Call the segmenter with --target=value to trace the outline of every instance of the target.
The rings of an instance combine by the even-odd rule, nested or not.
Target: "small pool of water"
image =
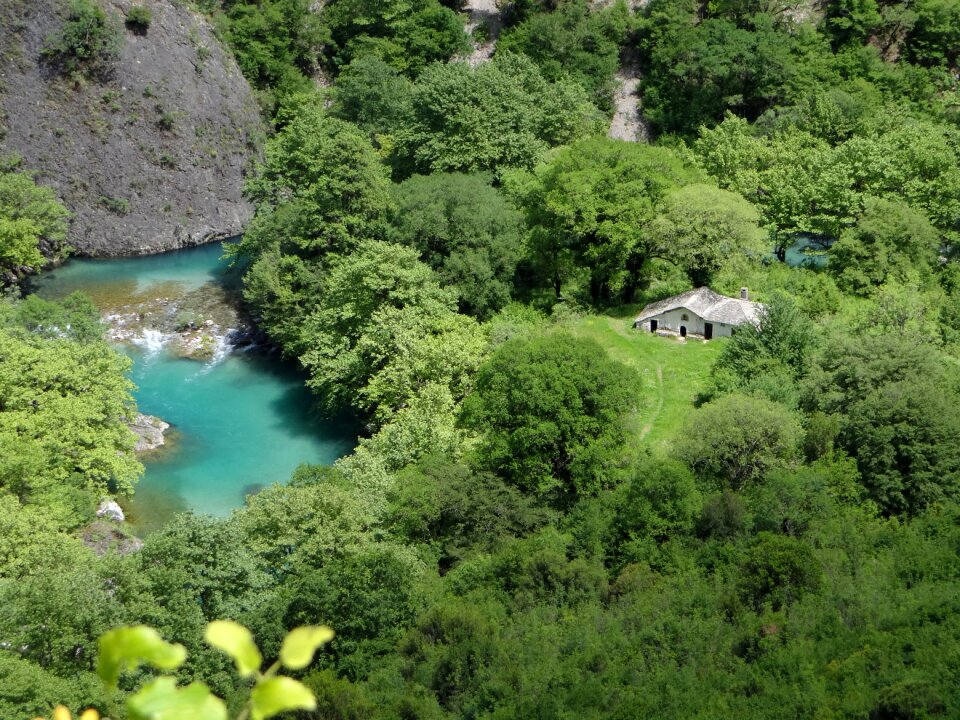
[[[792,237],[792,241],[785,251],[784,262],[791,267],[807,267],[816,269],[826,267],[829,261],[829,249],[834,243],[835,239],[818,236],[807,233],[798,233]]]
[[[268,485],[288,480],[293,470],[301,463],[329,464],[350,451],[356,443],[357,429],[347,422],[325,419],[314,413],[311,395],[304,385],[305,375],[276,356],[254,350],[229,352],[210,361],[181,358],[161,343],[150,342],[152,331],[144,329],[148,341],[121,347],[135,361],[131,376],[138,388],[135,394],[140,412],[157,416],[171,424],[165,447],[142,456],[146,469],[133,497],[123,503],[135,528],[144,535],[160,527],[177,512],[188,510],[221,516],[242,505],[246,496]],[[90,295],[105,314],[121,306],[162,296],[172,302],[211,283],[224,284],[226,279],[221,246],[216,245],[139,258],[100,260],[75,260],[39,278],[33,289],[43,297],[58,298],[79,290]]]

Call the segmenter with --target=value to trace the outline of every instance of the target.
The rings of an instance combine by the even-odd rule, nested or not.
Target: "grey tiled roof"
[[[635,321],[639,323],[666,312],[681,308],[687,309],[709,322],[723,323],[737,325],[747,322],[756,324],[759,320],[760,311],[765,307],[759,303],[721,295],[706,287],[702,287],[647,305]]]

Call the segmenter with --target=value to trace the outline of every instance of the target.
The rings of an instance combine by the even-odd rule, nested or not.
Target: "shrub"
[[[121,198],[114,198],[107,196],[100,196],[98,202],[101,206],[114,213],[120,215],[128,214],[130,210],[130,204],[128,200]]]
[[[133,6],[127,13],[125,23],[128,28],[138,34],[146,34],[152,19],[152,11],[144,5]]]
[[[162,130],[167,131],[171,131],[175,127],[176,121],[176,116],[174,112],[164,111],[158,105],[158,110],[160,110],[160,116],[156,122],[157,126]]]
[[[69,74],[78,73],[95,80],[108,79],[119,56],[122,38],[117,22],[92,0],[74,0],[67,19],[58,33],[48,37],[41,55],[60,71]]]
[[[690,465],[698,475],[720,481],[722,487],[737,490],[761,480],[769,469],[787,464],[796,457],[801,428],[789,409],[766,399],[744,395],[730,394],[706,404],[693,415],[679,444],[679,454],[691,458]]]

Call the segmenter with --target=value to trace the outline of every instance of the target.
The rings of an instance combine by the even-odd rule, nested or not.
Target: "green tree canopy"
[[[578,339],[562,331],[544,336],[506,341],[479,370],[474,391],[464,403],[463,423],[480,434],[479,462],[522,490],[562,501],[595,493],[618,482],[625,453],[625,417],[637,407],[637,377],[631,369],[610,359],[603,348],[593,341]]]
[[[387,211],[391,204],[387,174],[368,138],[352,124],[328,116],[318,97],[304,95],[295,97],[277,116],[283,127],[267,144],[264,162],[245,190],[258,204],[258,212],[240,243],[230,246],[228,252],[249,266],[244,281],[244,296],[260,313],[268,333],[293,355],[304,350],[301,323],[315,303],[322,284],[324,261],[328,254],[348,251],[366,238],[379,237],[383,233]]]
[[[443,283],[455,291],[461,312],[485,319],[509,302],[521,242],[522,214],[492,185],[490,176],[453,173],[439,173],[428,176],[415,176],[394,187],[395,206],[388,235],[393,242],[414,247],[423,261],[435,270]]]
[[[463,395],[485,345],[479,326],[472,320],[454,313],[454,295],[440,287],[436,274],[420,261],[414,249],[379,241],[362,242],[353,254],[334,257],[315,311],[305,321],[306,352],[300,358],[310,373],[309,385],[317,392],[325,406],[332,410],[353,405],[383,420],[402,407],[425,386],[436,382],[449,387],[455,398]]]
[[[793,413],[783,406],[765,399],[737,394],[728,394],[706,404],[695,413],[687,425],[677,448],[678,455],[686,460],[697,473],[714,479],[725,486],[736,490],[760,481],[769,470],[789,463],[796,458],[800,439],[800,426]]]
[[[58,522],[69,525],[89,515],[91,498],[82,499],[84,491],[106,492],[110,487],[129,493],[143,469],[132,453],[135,437],[125,424],[136,415],[131,383],[125,376],[131,362],[98,338],[81,340],[71,338],[68,331],[56,333],[29,330],[20,325],[14,307],[0,303],[0,490],[14,494],[24,503],[38,503],[56,509]]]
[[[421,72],[430,62],[448,60],[454,55],[470,48],[461,17],[436,0],[330,0],[324,6],[320,17],[332,40],[327,50],[330,59],[335,67],[342,67],[363,54],[376,56],[402,72],[414,76]]]
[[[593,10],[587,0],[566,0],[554,12],[533,14],[523,21],[507,29],[498,40],[497,51],[523,54],[534,60],[544,77],[554,83],[570,76],[588,90],[594,103],[606,111],[612,110],[612,98],[614,87],[614,76],[620,63],[620,45],[624,40],[630,24],[630,15],[625,3],[618,3],[610,8]]]
[[[708,184],[699,183],[683,187],[665,196],[654,217],[646,227],[646,231],[665,258],[681,266],[695,286],[707,285],[720,267],[745,257],[757,259],[767,252],[767,235],[758,225],[760,217],[756,209],[740,196]]]
[[[48,260],[62,257],[68,251],[64,244],[69,213],[57,199],[52,189],[36,184],[29,174],[15,171],[15,163],[0,159],[0,285],[6,284],[27,272],[39,270]]]
[[[782,292],[774,295],[761,311],[758,324],[746,324],[737,328],[737,332],[725,345],[714,369],[714,375],[724,372],[733,373],[740,384],[748,384],[762,374],[773,371],[778,367],[785,368],[793,379],[803,377],[809,368],[810,360],[819,339],[815,325],[802,311],[796,300]]]
[[[941,242],[938,233],[925,216],[900,201],[866,197],[864,211],[856,226],[843,232],[838,242],[831,248],[828,268],[837,278],[838,285],[845,290],[858,294],[865,294],[889,280],[904,282],[927,275],[936,261]]]
[[[960,400],[955,370],[950,372],[935,349],[910,335],[888,333],[879,335],[837,336],[825,347],[806,384],[805,403],[807,408],[840,417],[840,443],[857,462],[867,494],[887,514],[914,514],[933,503],[956,496],[960,488]]]
[[[680,2],[661,0],[652,3],[641,43],[641,49],[648,63],[644,78],[644,114],[659,131],[690,135],[702,126],[715,124],[729,111],[753,121],[768,109],[802,95],[823,79],[818,63],[809,61],[808,55],[827,54],[829,46],[810,32],[788,32],[782,25],[782,17],[762,12],[748,16],[741,25],[722,17],[697,18],[701,5],[687,0]]]
[[[333,102],[330,114],[354,123],[383,143],[387,142],[386,136],[395,132],[410,118],[413,83],[379,57],[364,55],[353,60],[341,70],[332,91]]]
[[[323,45],[330,39],[317,14],[312,11],[310,0],[232,0],[223,3],[225,36],[245,77],[256,88],[275,95],[275,99],[310,89],[310,78],[315,71]]]
[[[585,91],[577,84],[568,80],[552,83],[545,79],[530,59],[510,53],[500,53],[491,61],[472,68],[465,63],[434,64],[419,77],[413,92],[411,121],[403,126],[395,139],[394,161],[400,174],[443,172],[501,171],[516,167],[531,168],[547,149],[601,131],[603,123],[600,113],[590,102]]]
[[[654,257],[668,257],[668,249],[659,243],[660,238],[646,230],[646,223],[653,219],[666,195],[681,186],[699,181],[702,175],[669,149],[602,138],[581,141],[558,151],[534,172],[532,182],[522,190],[523,202],[532,230],[530,245],[531,259],[544,281],[553,286],[559,296],[562,286],[577,268],[589,271],[591,296],[596,302],[607,298],[617,291],[628,301],[643,280],[647,262]]]

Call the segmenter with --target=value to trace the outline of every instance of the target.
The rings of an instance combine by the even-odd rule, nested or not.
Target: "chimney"
[[[749,296],[748,289],[747,287],[741,287],[740,290],[740,299],[743,300],[749,300]]]

